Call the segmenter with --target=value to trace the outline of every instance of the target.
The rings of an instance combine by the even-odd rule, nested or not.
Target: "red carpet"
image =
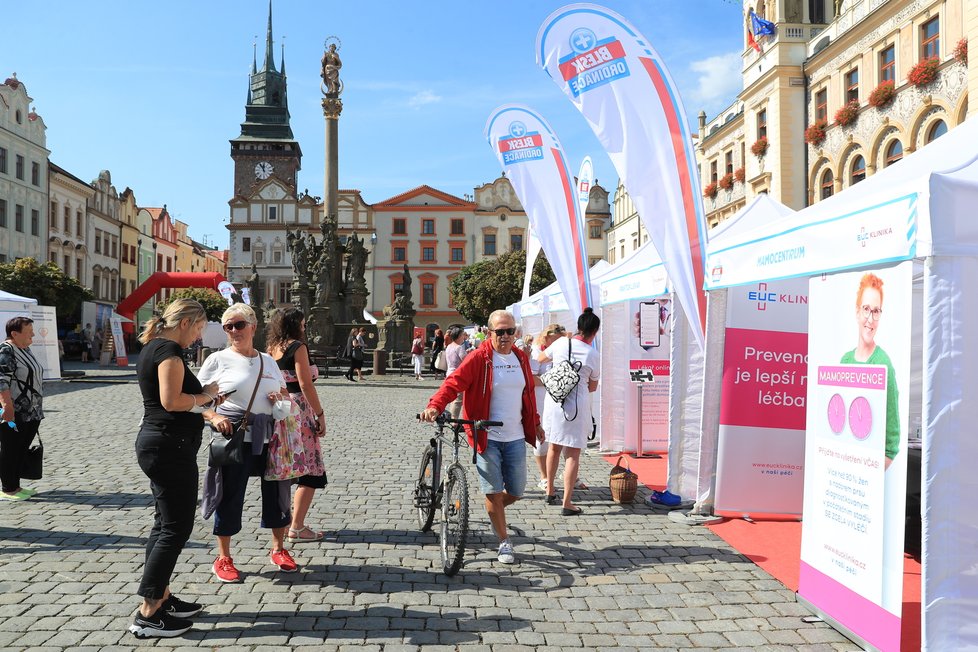
[[[733,519],[706,526],[739,552],[747,557],[793,591],[798,590],[801,536],[801,523],[794,520],[758,520],[751,522],[740,519]],[[921,564],[909,557],[905,557],[901,651],[906,652],[920,651],[921,581]],[[647,487],[659,490],[664,490],[667,476],[667,459],[633,459],[626,456],[623,465],[627,464],[639,477],[639,481]],[[607,463],[614,465],[619,456],[605,456]]]

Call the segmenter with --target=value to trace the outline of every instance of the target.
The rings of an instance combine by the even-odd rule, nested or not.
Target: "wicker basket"
[[[620,456],[611,471],[609,480],[612,498],[616,503],[627,504],[633,502],[637,491],[638,475],[631,471],[626,460],[625,466],[622,466],[623,456]]]

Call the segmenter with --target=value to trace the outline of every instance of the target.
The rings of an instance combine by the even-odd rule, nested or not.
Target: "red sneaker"
[[[240,574],[234,565],[231,557],[218,557],[214,563],[212,569],[215,576],[222,582],[234,583],[240,581]]]
[[[298,566],[288,551],[284,549],[279,550],[273,550],[270,555],[271,563],[277,566],[282,571],[288,573],[295,572],[298,570]]]

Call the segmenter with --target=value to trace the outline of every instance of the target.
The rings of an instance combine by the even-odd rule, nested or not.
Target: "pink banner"
[[[723,397],[721,404],[720,424],[727,425],[805,430],[805,413],[807,369],[807,334],[727,328],[724,356]]]

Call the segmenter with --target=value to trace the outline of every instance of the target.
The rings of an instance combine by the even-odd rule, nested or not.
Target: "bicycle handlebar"
[[[443,412],[434,420],[437,424],[471,425],[477,430],[483,430],[490,427],[500,427],[504,425],[502,421],[454,419],[448,416],[448,412]],[[416,418],[420,420],[421,415],[417,413]]]

